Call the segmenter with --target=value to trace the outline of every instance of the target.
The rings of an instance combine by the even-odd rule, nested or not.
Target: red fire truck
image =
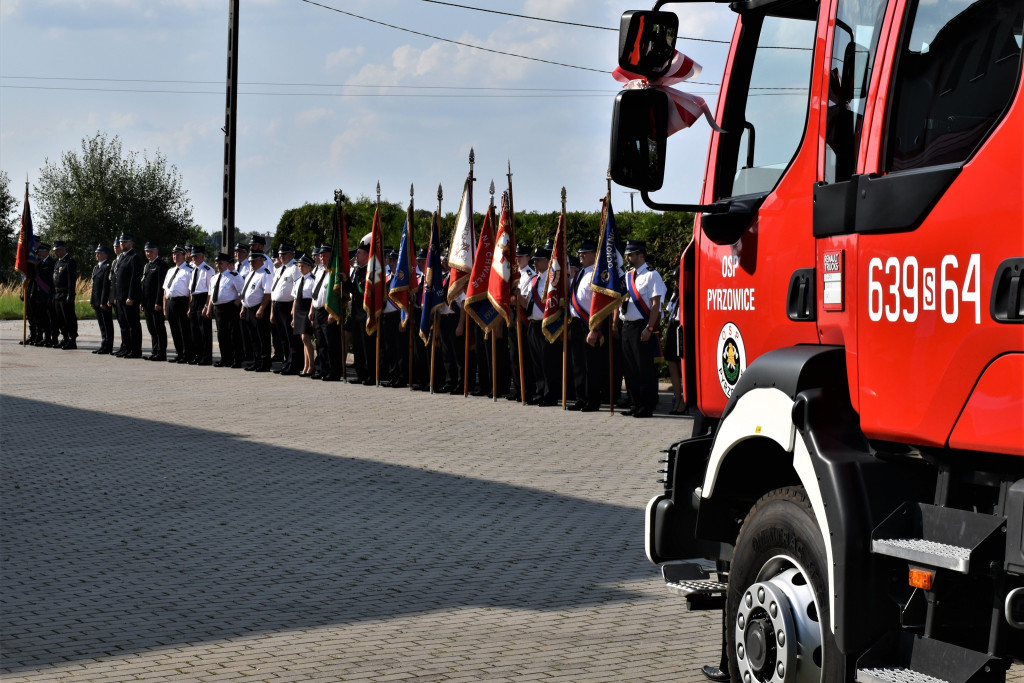
[[[699,205],[660,203],[649,196],[663,184],[672,94],[657,82],[672,62],[679,17],[659,0],[651,11],[625,12],[620,31],[619,65],[642,81],[615,98],[610,169],[615,182],[639,190],[648,207],[695,211],[694,239],[680,259],[686,396],[696,417],[693,437],[671,445],[664,469],[664,489],[646,507],[646,550],[674,592],[685,596],[691,609],[722,606],[730,674],[733,681],[1003,681],[1012,662],[1024,659],[1024,89],[1022,85],[1023,0],[737,0],[728,4],[737,19],[718,98]]]

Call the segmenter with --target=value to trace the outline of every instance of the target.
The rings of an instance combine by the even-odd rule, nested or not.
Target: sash
[[[534,276],[531,283],[531,290],[532,296],[531,305],[528,312],[528,315],[532,313],[534,306],[538,306],[543,310],[545,305],[537,290],[537,286],[539,283],[540,274]]]
[[[632,302],[642,314],[645,318],[645,322],[649,324],[650,314],[650,308],[644,301],[636,285],[635,278],[635,271],[630,271],[627,275],[627,290]],[[652,337],[655,343],[654,358],[663,358],[659,331],[656,328],[652,333]]]
[[[579,282],[582,278],[581,274],[574,279],[572,290],[570,297],[570,301],[573,308],[576,312],[579,318],[589,325],[590,316],[590,312],[583,307],[579,301],[577,295],[577,289]]]

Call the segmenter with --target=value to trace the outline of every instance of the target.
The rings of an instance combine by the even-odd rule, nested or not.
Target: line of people
[[[174,246],[169,266],[160,256],[157,243],[144,244],[144,258],[135,250],[133,235],[122,234],[111,248],[97,245],[90,302],[97,316],[102,344],[92,353],[182,364],[237,368],[335,382],[347,377],[347,350],[352,351],[353,382],[438,392],[492,396],[538,405],[553,406],[562,402],[563,343],[548,343],[542,331],[544,278],[551,262],[551,243],[532,251],[521,245],[516,254],[519,267],[519,315],[493,332],[494,342],[465,314],[464,295],[438,311],[433,337],[425,344],[418,334],[419,311],[414,307],[407,326],[402,324],[403,313],[391,302],[385,306],[379,328],[380,339],[367,333],[367,312],[362,308],[370,245],[364,242],[350,252],[351,271],[341,275],[341,285],[350,303],[342,322],[327,310],[332,245],[320,245],[307,255],[284,243],[269,255],[262,235],[234,245],[234,254],[218,253],[210,266],[203,245]],[[566,389],[570,409],[590,412],[615,400],[626,415],[649,417],[658,404],[658,377],[654,359],[663,354],[673,370],[674,414],[685,413],[678,371],[680,352],[678,318],[666,299],[666,287],[660,275],[646,264],[646,248],[642,242],[628,242],[624,253],[632,269],[627,277],[631,291],[618,311],[592,332],[589,327],[591,285],[597,246],[584,241],[570,260]],[[78,271],[63,242],[54,242],[55,261],[50,259],[48,244],[37,244],[39,278],[30,294],[31,345],[75,349],[74,285]],[[412,301],[420,303],[426,251],[418,252]],[[144,315],[151,342],[150,354],[144,356],[140,313]],[[396,269],[398,253],[385,247],[388,279]],[[663,350],[657,337],[663,315],[670,321]],[[220,359],[215,362],[212,345],[215,320]],[[120,328],[120,347],[114,350],[114,320]],[[174,355],[168,354],[168,327]],[[628,392],[620,395],[623,378]]]

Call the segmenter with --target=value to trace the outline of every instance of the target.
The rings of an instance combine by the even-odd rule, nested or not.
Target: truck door
[[[875,89],[857,144],[856,171],[846,181],[838,168],[815,193],[815,234],[820,237],[818,265],[821,284],[838,256],[845,259],[832,302],[819,295],[824,341],[841,334],[850,346],[858,374],[854,399],[864,432],[872,439],[1013,453],[1024,450],[1024,389],[1024,333],[1020,304],[1020,278],[1013,279],[1013,259],[1024,257],[1024,105],[1020,89],[1023,6],[1019,0],[907,0],[894,4],[889,41],[879,52]],[[993,296],[1000,288],[1011,291],[1009,297]],[[832,332],[825,332],[831,323],[845,318]],[[848,311],[830,319],[840,305]],[[846,292],[845,301],[835,300],[838,291]]]
[[[806,301],[806,315],[793,317],[786,314],[791,273],[814,267],[814,246],[810,228],[812,211],[808,196],[816,171],[816,135],[808,135],[808,121],[818,121],[808,113],[817,106],[810,98],[812,83],[821,80],[813,66],[819,3],[805,0],[768,3],[740,14],[718,102],[719,122],[725,133],[713,133],[702,203],[709,204],[724,200],[750,208],[747,212],[699,216],[696,284],[699,402],[703,413],[720,416],[741,374],[758,355],[779,346],[818,342],[812,298]]]

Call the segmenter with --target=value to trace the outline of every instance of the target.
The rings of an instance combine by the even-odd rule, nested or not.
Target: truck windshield
[[[743,35],[734,60],[722,127],[728,132],[720,136],[717,170],[717,196],[721,198],[769,192],[776,184],[794,156],[805,131],[816,21],[811,18],[765,16],[760,18],[748,15],[744,20]]]

